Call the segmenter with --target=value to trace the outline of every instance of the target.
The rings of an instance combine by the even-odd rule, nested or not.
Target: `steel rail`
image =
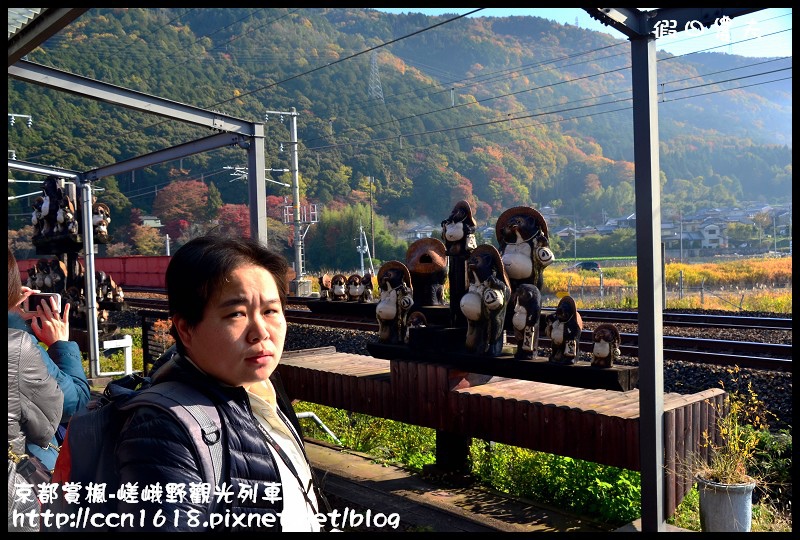
[[[792,318],[777,318],[730,315],[718,315],[666,312],[661,315],[665,326],[709,328],[715,328],[781,330],[792,330]],[[581,309],[580,313],[583,321],[592,321],[624,324],[638,324],[638,311],[605,310],[593,309]],[[292,296],[288,298],[288,305],[307,305],[313,302],[319,302],[317,298]],[[555,308],[544,307],[542,311],[546,313],[552,312]]]
[[[724,366],[736,365],[748,368],[781,371],[792,371],[792,345],[670,336],[663,336],[663,352],[665,360],[679,361]],[[286,309],[287,322],[332,328],[342,328],[361,331],[378,332],[377,320],[369,318],[336,314],[324,314],[302,309]],[[164,312],[168,309],[167,300],[162,298],[136,298],[126,297],[126,303],[130,308],[154,310]],[[622,333],[620,349],[624,356],[638,358],[638,334]],[[580,348],[582,352],[591,352],[593,346],[591,330],[584,330],[581,335]],[[550,339],[541,336],[538,343],[540,347],[550,347]],[[290,298],[289,305],[303,305],[294,302],[294,298]],[[514,343],[513,336],[508,341]],[[580,315],[585,319],[583,310]],[[591,319],[606,321],[607,319]],[[720,327],[725,325],[714,325]]]
[[[722,315],[664,312],[661,317],[665,326],[682,327],[778,330],[792,331],[792,317],[786,317],[779,318],[730,315]],[[581,309],[580,313],[583,321],[604,322],[623,324],[638,324],[638,311],[629,311],[594,309]],[[309,297],[289,296],[287,303],[292,306],[306,306],[313,302],[319,302],[317,298]],[[131,293],[146,293],[166,295],[166,291],[162,289],[139,287],[130,287],[125,290]],[[555,308],[544,308],[543,313],[551,312]],[[141,300],[131,298],[135,303]]]

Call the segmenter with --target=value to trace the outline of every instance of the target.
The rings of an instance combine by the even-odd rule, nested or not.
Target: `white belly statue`
[[[397,291],[393,289],[389,291],[381,291],[380,300],[376,307],[376,315],[378,319],[385,320],[393,320],[397,315]]]
[[[462,297],[460,303],[461,311],[468,320],[477,321],[482,318],[483,301],[482,294],[482,286],[472,284],[466,293]]]
[[[464,238],[464,228],[463,223],[460,222],[456,223],[447,223],[445,226],[445,239],[448,241],[455,242],[460,240]]]
[[[602,341],[595,342],[593,348],[593,355],[595,356],[604,358],[610,355],[611,348],[611,344],[607,341],[601,340]]]
[[[523,242],[514,244],[507,244],[502,255],[502,261],[509,278],[519,280],[527,278],[533,274],[533,261],[531,255],[531,246],[526,243]]]
[[[565,326],[563,322],[557,320],[552,323],[552,326],[550,332],[550,337],[554,345],[561,345],[564,341],[564,334]]]
[[[527,320],[528,316],[527,311],[524,306],[517,304],[514,309],[514,313],[512,319],[512,325],[516,330],[523,331],[527,325]]]

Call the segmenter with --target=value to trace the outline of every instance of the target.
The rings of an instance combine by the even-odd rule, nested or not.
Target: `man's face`
[[[246,264],[233,271],[220,291],[211,298],[205,309],[201,322],[195,328],[189,328],[179,316],[175,316],[175,323],[188,355],[203,371],[229,385],[248,387],[253,384],[267,379],[278,365],[283,349],[287,327],[275,279],[265,268]]]

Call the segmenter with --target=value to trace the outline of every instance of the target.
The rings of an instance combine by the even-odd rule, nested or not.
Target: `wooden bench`
[[[387,359],[337,352],[334,347],[285,352],[278,369],[290,398],[431,428],[454,437],[477,438],[633,470],[641,471],[639,443],[639,392],[580,388],[543,382],[503,378],[471,373],[440,364]],[[681,468],[696,455],[703,456],[702,432],[715,433],[715,409],[721,405],[725,392],[719,388],[687,395],[664,393],[664,513],[669,518],[692,485],[692,479],[681,473]],[[437,450],[437,463],[442,455]]]

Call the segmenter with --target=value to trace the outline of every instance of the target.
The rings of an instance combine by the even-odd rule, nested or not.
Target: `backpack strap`
[[[292,405],[292,401],[289,397],[284,386],[278,370],[275,370],[270,377],[270,381],[275,389],[278,408],[286,417],[297,433],[302,440],[303,431],[295,411]],[[301,439],[300,446],[304,446]]]
[[[194,445],[205,481],[214,486],[219,486],[221,482],[224,458],[223,452],[221,420],[217,408],[207,396],[186,384],[176,381],[166,381],[143,390],[122,405],[120,409],[127,409],[142,405],[154,406],[172,414],[187,431]],[[217,499],[212,496],[212,511]]]

